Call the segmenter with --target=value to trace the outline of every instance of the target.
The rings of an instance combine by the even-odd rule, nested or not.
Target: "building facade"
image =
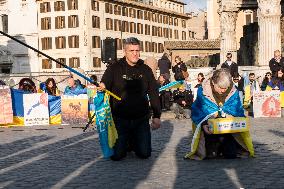
[[[0,0],[0,30],[11,35],[16,38],[38,49],[38,39],[37,16],[37,3],[33,0]],[[38,72],[40,67],[37,54],[33,51],[2,35],[0,35],[0,73],[17,73],[34,72]]]
[[[122,44],[123,40],[129,37],[137,37],[141,42],[141,59],[151,56],[159,58],[164,51],[164,42],[174,40],[187,41],[190,37],[190,33],[188,27],[188,21],[191,17],[184,13],[184,3],[177,0],[83,0],[37,0],[38,22],[39,44],[39,49],[56,59],[69,66],[75,68],[80,68],[86,71],[97,70],[104,70],[106,65],[101,63],[101,51],[106,49],[102,48],[102,41],[108,38],[112,38],[116,40],[117,58],[123,57]],[[39,60],[41,66],[39,71],[62,71],[62,67],[41,56]]]

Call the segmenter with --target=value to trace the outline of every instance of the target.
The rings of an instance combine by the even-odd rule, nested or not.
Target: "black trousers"
[[[151,134],[149,122],[149,118],[150,117],[146,116],[145,117],[137,119],[132,120],[128,120],[116,117],[114,117],[114,120],[118,134],[118,138],[115,144],[114,149],[114,155],[110,157],[113,160],[120,160],[126,156],[130,146],[131,150],[133,150],[138,157],[145,159],[151,156]]]
[[[171,92],[169,91],[165,91],[161,93],[159,97],[160,99],[161,109],[164,110],[162,109],[170,110],[170,107],[171,103],[170,105]]]
[[[207,157],[211,158],[212,157],[222,156],[225,158],[229,159],[236,158],[237,156],[237,152],[239,144],[237,142],[231,134],[213,134],[209,135],[205,134],[205,144]]]

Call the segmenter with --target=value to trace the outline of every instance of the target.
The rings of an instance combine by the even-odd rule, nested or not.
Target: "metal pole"
[[[25,43],[12,36],[11,36],[0,30],[0,34],[1,34],[21,44],[26,47],[31,49],[36,52],[44,56],[60,65],[72,72],[76,74],[84,79],[97,86],[99,86],[99,84],[95,82],[91,79],[82,74],[74,69],[62,63],[48,55],[29,45],[28,45]],[[120,100],[122,99],[111,92],[107,90],[104,91],[108,93],[108,94],[112,96],[118,100]]]

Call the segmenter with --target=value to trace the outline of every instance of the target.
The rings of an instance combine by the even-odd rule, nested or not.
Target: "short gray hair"
[[[124,49],[126,45],[140,45],[140,41],[136,38],[134,37],[130,37],[126,39],[125,39],[123,43],[124,47]]]
[[[229,88],[232,84],[232,77],[229,70],[225,68],[222,68],[217,70],[213,73],[212,80],[213,84],[215,84],[221,88]]]

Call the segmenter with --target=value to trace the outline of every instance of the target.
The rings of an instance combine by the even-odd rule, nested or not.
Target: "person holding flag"
[[[151,135],[150,128],[155,129],[159,129],[161,122],[160,123],[161,110],[159,96],[158,85],[151,70],[140,58],[140,42],[137,38],[131,37],[124,41],[124,57],[117,62],[109,66],[103,75],[101,82],[99,85],[98,90],[102,90],[107,89],[112,91],[116,94],[121,97],[121,102],[113,98],[110,99],[111,110],[118,135],[116,142],[113,148],[114,153],[111,157],[112,160],[120,160],[126,156],[130,146],[139,158],[145,159],[151,156]],[[149,120],[150,114],[149,107],[149,100],[153,111],[152,123],[150,127]],[[149,97],[148,101],[147,93]]]

